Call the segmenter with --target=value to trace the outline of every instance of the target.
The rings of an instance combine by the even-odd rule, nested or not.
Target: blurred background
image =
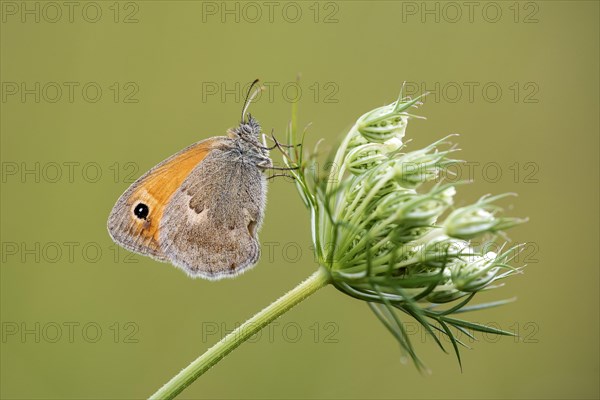
[[[292,183],[283,179],[270,182],[266,217],[261,231],[262,257],[257,267],[237,279],[214,282],[188,279],[180,269],[126,252],[112,243],[104,226],[111,207],[128,185],[156,163],[195,141],[223,133],[238,122],[246,87],[257,76],[267,89],[250,109],[267,130],[282,134],[290,118],[292,102],[299,101],[300,126],[312,123],[307,141],[311,146],[322,137],[331,149],[362,113],[395,100],[404,80],[409,95],[431,92],[418,112],[428,120],[412,120],[408,127],[409,149],[417,149],[451,133],[458,133],[459,157],[470,162],[458,171],[460,179],[473,179],[476,183],[458,187],[457,205],[464,205],[487,193],[518,192],[520,197],[503,201],[510,215],[529,217],[531,221],[508,232],[513,242],[529,242],[518,264],[528,264],[525,274],[509,279],[504,288],[480,295],[480,301],[519,297],[515,303],[468,316],[472,320],[515,332],[520,338],[481,336],[463,354],[463,373],[452,354],[446,355],[410,320],[405,320],[418,353],[433,372],[421,376],[411,364],[403,363],[397,343],[366,306],[328,286],[264,330],[188,388],[180,398],[424,398],[599,398],[598,154],[599,64],[599,3],[594,1],[454,2],[381,1],[271,2],[154,1],[36,2],[1,1],[1,147],[2,169],[1,212],[1,397],[7,399],[64,398],[145,398],[229,331],[316,270],[310,246],[309,217]]]

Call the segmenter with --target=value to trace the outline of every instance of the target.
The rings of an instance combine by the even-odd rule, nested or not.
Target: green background
[[[243,87],[258,76],[272,87],[251,109],[267,131],[283,132],[290,116],[296,74],[301,73],[300,125],[311,123],[309,144],[323,137],[331,148],[361,113],[394,100],[404,80],[415,95],[425,89],[433,92],[418,113],[429,119],[411,121],[407,133],[412,150],[456,132],[462,159],[472,161],[472,185],[460,186],[456,204],[465,204],[485,193],[518,192],[520,197],[506,201],[512,215],[529,216],[530,222],[509,232],[514,242],[528,242],[526,274],[509,279],[504,288],[480,296],[480,301],[518,296],[514,304],[470,315],[470,319],[521,333],[521,339],[482,337],[463,353],[464,371],[419,331],[412,336],[418,352],[433,373],[420,375],[411,364],[403,364],[397,343],[365,306],[328,286],[286,315],[253,342],[243,345],[184,392],[181,398],[599,398],[598,198],[599,8],[597,1],[477,2],[470,19],[466,3],[374,1],[296,2],[302,13],[297,22],[294,5],[276,1],[271,17],[266,3],[227,3],[234,14],[221,15],[222,2],[168,1],[76,2],[72,22],[65,5],[56,23],[56,9],[39,2],[39,23],[35,14],[20,15],[23,7],[35,10],[36,2],[2,2],[1,53],[2,260],[1,273],[1,397],[7,398],[142,398],[150,394],[220,337],[310,274],[316,267],[311,254],[308,216],[292,184],[283,180],[271,181],[266,216],[261,234],[263,256],[257,267],[237,279],[214,282],[190,279],[173,267],[114,248],[105,228],[108,212],[130,181],[166,157],[193,142],[222,133],[238,121]],[[34,90],[39,81],[39,104],[33,93],[21,97],[21,85]],[[99,21],[93,23],[96,8],[102,11]],[[56,103],[56,84],[64,90]],[[95,103],[95,85],[103,91]],[[71,100],[67,84],[75,88]]]

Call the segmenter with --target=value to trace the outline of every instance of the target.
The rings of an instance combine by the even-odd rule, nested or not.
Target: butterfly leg
[[[270,180],[277,177],[285,177],[289,178],[296,179],[295,176],[288,174],[282,173],[284,174],[274,174],[268,177],[267,180]]]
[[[281,171],[285,171],[298,170],[299,168],[298,166],[294,167],[277,167],[271,166],[269,167],[265,167],[264,169],[276,170]]]
[[[299,166],[289,167],[281,167],[273,166],[272,162],[270,158],[266,158],[262,159],[259,159],[259,160],[256,164],[258,167],[264,170],[269,170],[288,171],[295,170],[299,169]]]
[[[278,140],[274,135],[274,130],[272,130],[271,133],[271,137],[265,136],[263,137],[270,140],[274,142],[273,146],[269,148],[270,150],[276,148],[290,148],[299,147],[302,145],[300,144],[294,144],[296,145],[290,144],[283,144],[280,142]]]

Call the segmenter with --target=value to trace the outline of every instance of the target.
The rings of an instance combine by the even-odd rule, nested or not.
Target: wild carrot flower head
[[[501,216],[497,201],[509,195],[484,196],[474,204],[458,208],[454,206],[457,183],[445,183],[443,177],[450,166],[460,162],[451,157],[456,150],[446,137],[421,149],[409,150],[404,141],[408,121],[417,117],[409,113],[410,109],[422,104],[417,100],[401,97],[393,103],[370,111],[361,116],[347,134],[335,154],[326,174],[319,173],[315,154],[306,154],[303,146],[284,151],[284,159],[289,167],[299,167],[292,172],[300,193],[311,213],[313,242],[319,263],[328,269],[333,283],[343,293],[366,302],[419,368],[423,365],[416,354],[400,317],[404,314],[417,320],[443,350],[439,335],[448,336],[460,363],[458,332],[469,334],[473,331],[501,334],[511,334],[502,330],[456,318],[453,314],[500,305],[508,301],[474,305],[468,305],[477,292],[498,287],[498,281],[520,271],[508,264],[520,252],[521,246],[494,246],[505,230],[525,220]],[[298,135],[294,120],[287,135],[290,142],[297,143]]]

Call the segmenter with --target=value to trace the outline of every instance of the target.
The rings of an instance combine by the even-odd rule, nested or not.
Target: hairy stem
[[[267,325],[330,282],[330,274],[323,266],[303,282],[255,315],[222,339],[175,376],[149,398],[152,399],[173,399],[193,382],[232,351]]]

